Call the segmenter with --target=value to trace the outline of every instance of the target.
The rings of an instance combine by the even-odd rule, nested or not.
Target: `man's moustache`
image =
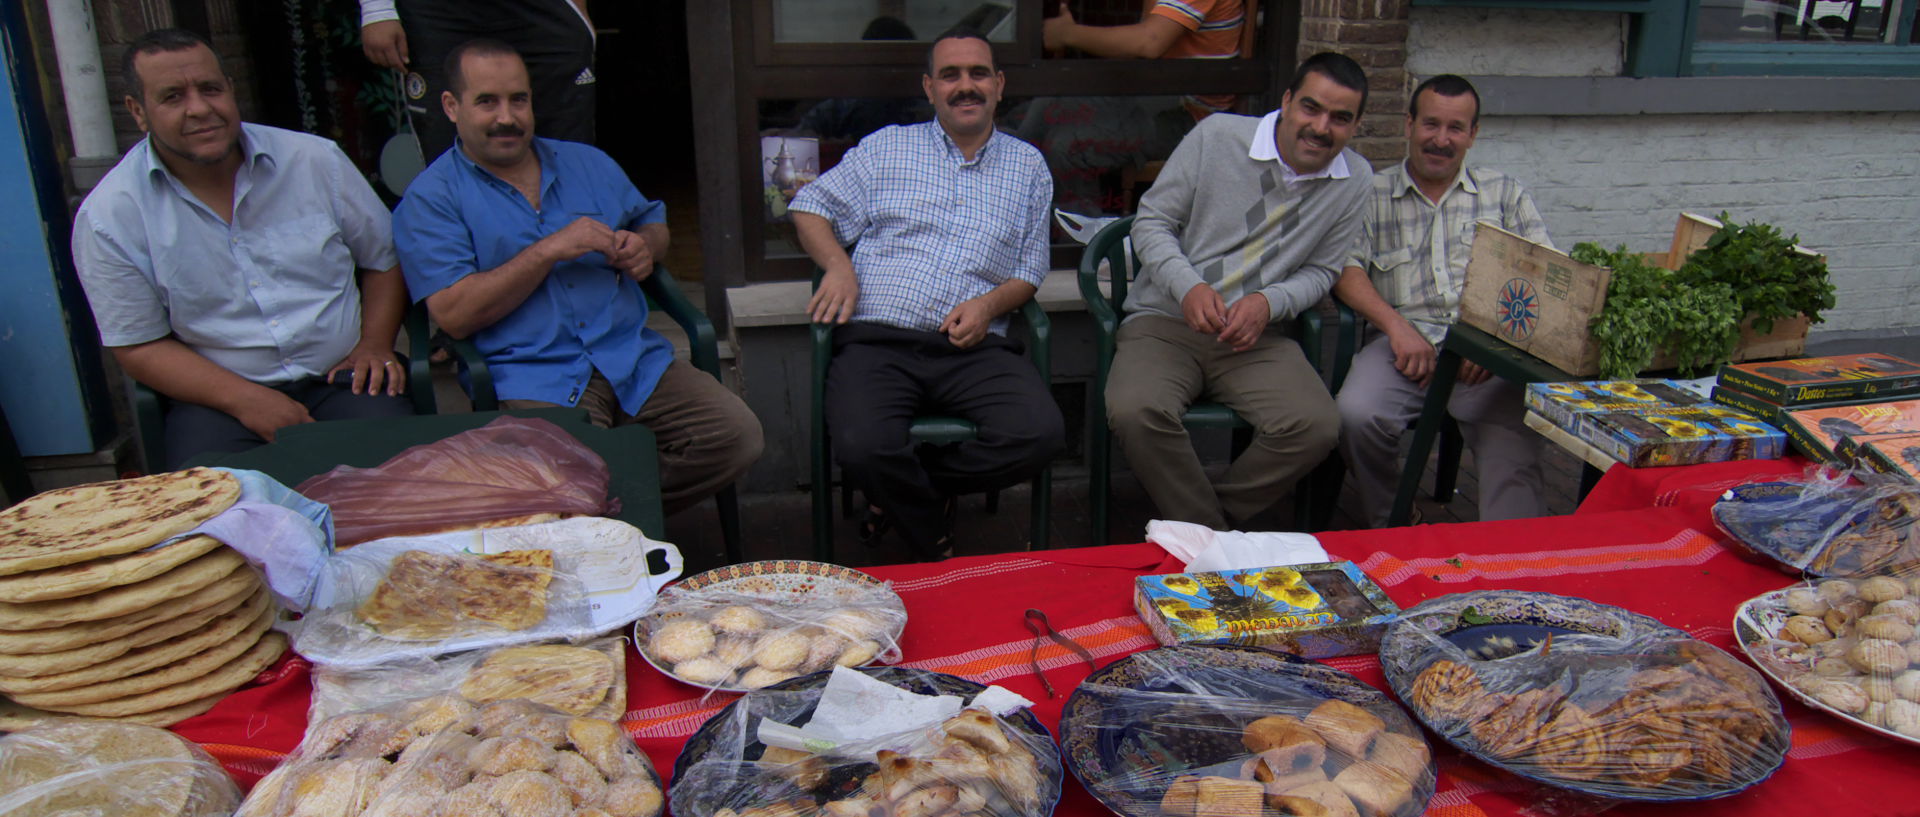
[[[957,105],[970,102],[985,103],[984,97],[976,94],[961,94],[949,98],[948,105]]]

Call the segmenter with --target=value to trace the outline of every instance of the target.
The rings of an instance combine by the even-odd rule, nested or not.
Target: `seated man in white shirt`
[[[325,138],[240,122],[230,80],[207,41],[186,30],[166,29],[147,33],[128,46],[123,73],[133,85],[124,103],[147,138],[133,147],[88,196],[75,218],[72,253],[104,343],[131,377],[170,398],[163,462],[148,467],[174,469],[198,454],[239,451],[271,441],[282,427],[318,420],[411,415],[403,370],[392,349],[407,301],[391,238],[390,214],[341,150]]]

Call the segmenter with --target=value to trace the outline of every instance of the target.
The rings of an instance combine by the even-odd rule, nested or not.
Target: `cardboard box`
[[[1574,261],[1571,257],[1485,222],[1477,223],[1460,302],[1460,320],[1575,376],[1590,376],[1599,372],[1599,349],[1587,324],[1603,305],[1611,275],[1608,269]]]
[[[1677,381],[1662,379],[1631,379],[1627,380],[1527,384],[1524,399],[1525,407],[1558,427],[1571,431],[1577,431],[1580,419],[1584,415],[1616,411],[1651,410],[1700,404],[1707,401]]]
[[[1733,363],[1721,367],[1717,380],[1720,386],[1751,395],[1774,404],[1785,406],[1875,398],[1882,399],[1920,393],[1920,364],[1887,354],[1867,353],[1841,356],[1800,358],[1759,363]]]
[[[1575,377],[1599,374],[1599,347],[1588,325],[1601,310],[1611,278],[1611,270],[1574,261],[1570,256],[1483,222],[1477,224],[1460,303],[1460,320],[1544,361]],[[1754,331],[1750,320],[1744,322],[1731,360],[1735,362],[1801,355],[1810,322],[1804,315],[1775,321],[1771,331],[1763,335]],[[1673,249],[1665,255],[1649,254],[1649,259],[1671,269],[1718,231],[1720,222],[1692,214],[1682,214]],[[1677,367],[1673,357],[1657,349],[1646,371],[1658,371]]]
[[[1840,406],[1789,409],[1784,412],[1781,426],[1795,446],[1809,457],[1820,462],[1839,463],[1838,444],[1847,436],[1870,433],[1920,432],[1920,399],[1852,404]]]
[[[1786,436],[1782,431],[1745,412],[1722,406],[1706,404],[1660,410],[1625,411],[1583,415],[1577,436],[1623,463],[1636,467],[1684,465],[1742,459],[1762,459],[1780,457],[1786,450]]]
[[[1920,481],[1920,433],[1909,434],[1861,435],[1848,440],[1858,444],[1857,461],[1879,472],[1901,476],[1911,480]]]
[[[1343,561],[1213,572],[1202,572],[1135,577],[1134,608],[1161,644],[1229,644],[1264,647],[1312,658],[1376,652],[1384,629],[1401,611],[1381,589],[1352,563]]]

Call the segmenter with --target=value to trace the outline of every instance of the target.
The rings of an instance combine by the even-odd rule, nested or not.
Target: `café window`
[[[772,0],[772,40],[777,43],[845,44],[863,42],[905,41],[926,42],[951,27],[964,26],[983,32],[991,42],[1014,42],[1015,4],[1002,0],[893,0],[887,3],[870,0]]]

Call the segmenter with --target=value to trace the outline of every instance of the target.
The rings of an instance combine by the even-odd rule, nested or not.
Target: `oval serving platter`
[[[1517,765],[1492,756],[1466,733],[1456,735],[1422,708],[1409,693],[1416,676],[1426,667],[1434,636],[1465,653],[1476,663],[1541,657],[1543,646],[1559,655],[1593,652],[1596,664],[1633,658],[1629,655],[1590,649],[1604,640],[1635,641],[1661,639],[1694,641],[1688,634],[1642,614],[1580,598],[1531,591],[1491,590],[1455,594],[1434,598],[1403,612],[1383,636],[1380,653],[1381,666],[1393,691],[1428,729],[1467,755],[1514,775],[1553,787],[1614,799],[1653,802],[1685,802],[1713,799],[1736,794],[1770,777],[1784,761],[1791,733],[1777,700],[1763,683],[1758,686],[1777,729],[1777,740],[1767,745],[1752,775],[1726,785],[1683,794],[1633,790],[1627,787],[1547,775],[1528,765]]]
[[[886,590],[902,624],[888,634],[896,645],[904,629],[906,617],[905,605],[881,580],[858,570],[830,563],[802,560],[766,560],[729,565],[700,573],[668,586],[658,594],[655,608],[670,608],[675,600],[689,593],[702,591],[740,594],[759,597],[778,602],[852,597],[872,593],[876,588]],[[642,659],[668,677],[691,686],[725,692],[748,692],[748,688],[697,683],[680,677],[647,653],[644,629],[649,621],[668,621],[677,614],[653,614],[636,621],[632,629],[634,644]],[[879,661],[880,655],[865,665]]]
[[[1920,746],[1920,739],[1874,724],[1826,704],[1801,690],[1789,681],[1785,673],[1786,666],[1800,666],[1810,673],[1811,665],[1775,650],[1780,643],[1773,638],[1784,625],[1787,617],[1791,615],[1784,600],[1789,587],[1766,593],[1742,603],[1736,613],[1733,624],[1735,641],[1756,667],[1780,688],[1802,704],[1893,740]]]
[[[1323,700],[1340,700],[1359,706],[1387,723],[1390,731],[1415,737],[1420,735],[1417,725],[1381,691],[1340,670],[1295,655],[1242,646],[1182,644],[1128,655],[1092,673],[1073,693],[1063,708],[1061,745],[1069,769],[1102,804],[1123,817],[1159,817],[1160,792],[1131,790],[1127,784],[1162,779],[1169,774],[1205,774],[1224,763],[1238,766],[1240,724],[1232,724],[1231,733],[1214,752],[1205,747],[1182,752],[1167,745],[1167,726],[1199,726],[1167,720],[1167,707],[1100,690],[1111,689],[1131,691],[1225,697],[1273,706],[1273,715],[1295,710],[1302,716]],[[1434,790],[1438,776],[1429,751],[1429,762],[1407,803],[1393,817],[1421,814]],[[1187,731],[1228,733],[1225,723],[1218,729],[1201,728]]]
[[[986,685],[948,674],[905,667],[876,666],[856,668],[871,677],[908,691],[924,695],[955,695],[969,700],[987,689]],[[724,734],[738,706],[749,700],[745,697],[733,701],[705,722],[684,744],[674,763],[672,778],[676,788],[668,790],[670,805],[677,800],[677,785],[686,778],[686,772],[714,749],[716,743],[726,738]],[[1029,709],[1021,709],[1002,718],[1016,728],[1035,737],[1054,749],[1051,765],[1041,758],[1043,786],[1040,802],[1046,804],[1041,814],[1051,814],[1060,799],[1064,776],[1053,735]],[[831,675],[829,670],[782,681],[764,688],[765,692],[799,692],[822,689]],[[745,721],[745,735],[757,734],[759,717],[750,715]],[[795,723],[811,716],[811,704]],[[685,814],[677,804],[671,809],[674,814]],[[757,757],[757,753],[749,746],[747,753]]]

